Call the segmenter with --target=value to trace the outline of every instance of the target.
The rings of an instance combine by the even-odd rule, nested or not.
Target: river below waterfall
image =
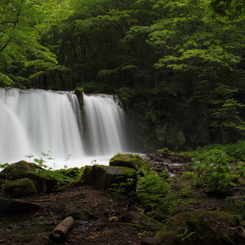
[[[77,97],[73,92],[66,92],[62,91],[56,92],[37,89],[23,90],[12,88],[0,88],[0,164],[11,163],[21,160],[35,161],[34,159],[43,159],[48,166],[57,169],[66,167],[77,167],[96,163],[107,165],[111,157],[119,152],[130,152],[129,146],[127,139],[128,132],[126,115],[120,104],[118,97],[114,95],[96,94],[98,95],[83,95],[83,108],[80,108]]]

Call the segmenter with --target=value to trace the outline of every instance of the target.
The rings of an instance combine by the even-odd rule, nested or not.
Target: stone
[[[17,214],[29,213],[31,212],[38,211],[41,207],[40,205],[28,202],[11,199],[6,199],[0,198],[0,214],[12,214],[10,215]]]
[[[19,161],[8,166],[0,172],[0,178],[1,182],[0,182],[3,186],[9,184],[5,184],[6,180],[10,180],[13,181],[19,179],[27,178],[33,181],[33,182],[38,193],[49,193],[53,191],[55,186],[58,182],[56,180],[51,178],[48,176],[41,176],[38,172],[45,170],[34,163],[30,163],[25,161]],[[7,192],[7,189],[4,191]]]
[[[42,170],[42,168],[35,164],[24,161],[21,161],[11,164],[5,168],[0,172],[0,177],[1,179],[5,179],[12,180],[22,178],[27,176],[25,175],[29,172],[35,172],[38,170]]]
[[[23,197],[37,194],[38,193],[36,187],[31,179],[27,178],[24,178],[16,180],[12,181],[6,181],[4,185],[3,186],[4,193],[11,197]]]
[[[153,237],[143,237],[141,241],[141,245],[159,245],[161,244],[161,240],[159,239],[157,239]]]
[[[223,224],[223,227],[234,227],[239,225],[237,218],[233,215],[227,212],[221,211],[205,211],[199,210],[197,211],[181,212],[170,218],[167,226],[163,224],[162,228],[155,233],[154,237],[161,240],[161,245],[169,245],[184,244],[189,245],[198,244],[207,245],[211,244],[213,245],[217,245],[221,244],[220,241],[224,244],[235,244],[234,238],[231,233],[229,234],[226,229],[222,230],[218,229],[216,231],[215,227],[219,225]]]
[[[128,154],[118,153],[118,154],[112,157],[109,162],[109,166],[119,166],[131,168],[137,170],[135,171],[140,171],[144,174],[146,174],[150,172],[151,171],[150,167],[150,163],[148,160],[144,159],[140,156],[136,154]]]
[[[112,188],[120,188],[120,187],[124,188],[126,194],[136,190],[137,179],[137,175],[135,170],[131,168],[116,166],[117,167],[111,166],[98,165],[94,165],[92,166],[86,166],[86,167],[81,178],[82,182],[95,188],[96,189],[104,190],[108,191]],[[125,184],[125,183],[129,183],[130,184]]]

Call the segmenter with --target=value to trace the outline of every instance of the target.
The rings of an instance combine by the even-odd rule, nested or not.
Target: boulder
[[[0,202],[0,214],[11,214],[9,215],[28,213],[38,211],[41,207],[40,205],[28,202],[11,199],[2,199],[1,197]]]
[[[85,184],[89,185],[97,189],[104,190],[108,190],[112,188],[121,187],[127,193],[131,192],[136,190],[137,177],[136,172],[134,169],[126,167],[122,167],[116,166],[117,167],[109,166],[99,165],[96,165],[92,166],[86,166],[81,180]]]
[[[180,244],[191,245],[196,244],[205,245],[236,244],[237,241],[234,241],[234,226],[238,226],[238,221],[235,216],[226,212],[220,211],[192,211],[188,212],[183,212],[178,214],[173,217],[156,233],[154,237],[161,240],[161,245],[173,245]]]
[[[19,161],[8,166],[0,172],[0,184],[3,185],[8,186],[8,182],[7,184],[5,184],[6,180],[11,180],[13,181],[19,179],[27,178],[31,180],[32,180],[38,193],[49,193],[53,191],[57,181],[53,179],[48,176],[42,176],[38,173],[45,170],[34,163],[32,163],[24,161]],[[7,188],[6,191],[7,193]]]
[[[153,238],[155,237],[148,237],[150,236],[142,238],[141,243],[141,245],[159,245],[161,244],[161,240],[159,239]]]
[[[126,154],[118,153],[118,154],[114,156],[110,159],[109,164],[111,166],[119,166],[131,168],[141,172],[144,174],[146,174],[151,171],[150,166],[150,164],[148,160],[144,159],[139,155],[135,154]]]
[[[6,181],[4,185],[3,186],[4,193],[11,197],[22,197],[27,196],[34,195],[38,193],[36,187],[31,179],[25,178],[23,178],[21,179],[16,180],[12,181]]]
[[[12,180],[22,178],[27,176],[25,175],[29,172],[35,172],[39,170],[42,170],[42,168],[35,164],[24,161],[21,161],[11,164],[4,169],[0,172],[0,177],[1,179],[5,179]]]

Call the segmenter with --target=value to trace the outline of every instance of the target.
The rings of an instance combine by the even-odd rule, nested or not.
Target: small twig
[[[46,236],[42,236],[43,238],[49,242],[49,244],[51,244],[51,240],[47,237]]]
[[[34,200],[30,199],[26,199],[23,201],[36,202],[47,202],[52,200],[50,199],[44,199]]]

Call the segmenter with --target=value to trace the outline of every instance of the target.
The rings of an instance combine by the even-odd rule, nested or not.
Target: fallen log
[[[50,233],[49,238],[52,242],[60,244],[58,243],[60,243],[64,242],[67,232],[70,230],[74,223],[74,221],[73,217],[69,216],[57,225],[55,229]]]

